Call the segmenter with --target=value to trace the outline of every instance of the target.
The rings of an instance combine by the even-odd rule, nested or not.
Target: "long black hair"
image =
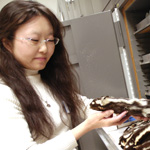
[[[37,2],[33,1],[17,1],[17,0],[9,3],[1,10],[0,15],[0,76],[5,83],[11,88],[18,99],[20,103],[22,110],[24,116],[28,124],[30,130],[32,134],[35,133],[34,138],[35,139],[42,135],[48,138],[50,138],[53,133],[55,125],[54,125],[52,120],[50,116],[43,105],[39,97],[31,85],[26,79],[25,72],[23,67],[14,57],[7,49],[2,42],[4,38],[9,40],[13,42],[13,37],[16,31],[21,25],[25,23],[32,18],[36,16],[41,15],[45,17],[49,20],[52,25],[54,33],[54,37],[58,37],[60,40],[59,44],[55,48],[55,50],[53,55],[49,61],[44,69],[39,71],[40,72],[43,83],[47,85],[52,93],[57,100],[65,102],[69,109],[72,125],[74,126],[78,123],[79,109],[81,109],[81,103],[77,96],[78,90],[76,83],[76,78],[72,70],[72,66],[71,66],[67,52],[63,42],[63,36],[64,32],[62,24],[52,12],[48,8],[41,4]],[[64,109],[62,111],[66,112]]]

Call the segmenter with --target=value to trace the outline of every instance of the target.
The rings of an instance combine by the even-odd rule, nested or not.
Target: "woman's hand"
[[[130,116],[125,116],[127,113],[127,111],[125,111],[120,114],[116,116],[113,116],[114,111],[112,110],[107,110],[109,111],[97,112],[95,113],[90,116],[84,121],[79,125],[73,129],[72,130],[73,133],[76,139],[77,140],[86,133],[92,130],[97,128],[106,127],[114,125],[119,125],[126,121],[129,117]]]
[[[98,112],[88,117],[85,121],[87,124],[87,125],[90,129],[94,129],[98,128],[111,126],[114,125],[119,125],[126,121],[129,117],[130,116],[125,116],[127,113],[127,111],[125,111],[120,114],[116,116],[113,116],[114,111],[112,110],[107,110],[109,111]]]

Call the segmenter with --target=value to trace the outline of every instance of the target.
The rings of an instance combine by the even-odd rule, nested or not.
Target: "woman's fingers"
[[[110,118],[106,118],[101,120],[101,121],[105,127],[106,126],[119,125],[126,121],[126,120],[130,117],[125,115],[129,112],[125,111],[120,114],[116,116],[114,116]]]
[[[112,123],[113,121],[115,125],[117,125],[121,124],[126,121],[129,117],[128,114],[127,116],[128,111],[125,111],[120,114],[112,118]]]
[[[113,115],[114,111],[112,110],[109,110],[101,112],[100,116],[101,114],[101,118],[107,118]]]

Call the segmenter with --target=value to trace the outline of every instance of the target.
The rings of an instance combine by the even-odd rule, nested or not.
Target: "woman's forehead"
[[[37,16],[30,19],[30,20],[23,24],[17,29],[16,34],[21,32],[24,33],[40,34],[43,33],[50,35],[53,35],[53,28],[51,23],[46,17],[39,15],[41,16]]]

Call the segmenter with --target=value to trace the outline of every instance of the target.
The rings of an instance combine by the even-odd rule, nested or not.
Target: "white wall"
[[[55,15],[59,17],[58,7],[57,0],[34,0],[37,1],[43,4],[49,8]],[[13,0],[0,0],[0,9],[9,2]]]
[[[0,0],[0,9],[9,2],[12,0]]]
[[[58,12],[58,7],[57,0],[35,0],[37,1],[48,7],[56,16]]]

